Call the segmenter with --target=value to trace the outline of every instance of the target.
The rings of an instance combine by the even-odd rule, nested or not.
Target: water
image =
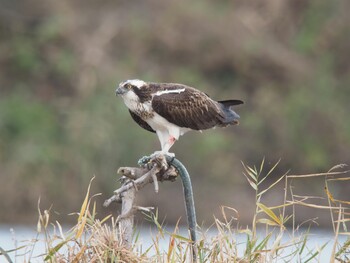
[[[22,262],[26,261],[27,263],[30,257],[31,262],[43,262],[43,257],[42,255],[45,251],[45,244],[43,234],[37,235],[35,228],[24,226],[16,226],[2,225],[0,228],[0,247],[7,251],[15,248],[16,247],[26,246],[26,248],[19,249],[18,251],[8,253],[13,262]],[[311,232],[308,237],[306,253],[307,249],[312,250],[320,249],[324,244],[328,243],[323,249],[320,255],[310,262],[329,262],[334,242],[334,237],[333,232],[325,230],[319,230],[316,232]],[[157,230],[145,227],[140,230],[138,242],[142,245],[143,252],[153,244],[152,237],[156,237]],[[243,255],[245,249],[246,239],[246,234],[238,234],[233,238],[237,241],[238,255]],[[161,251],[167,251],[169,243],[169,236],[167,235],[162,239],[161,237],[159,244]],[[218,234],[215,230],[206,231],[206,240],[209,241]],[[186,237],[188,236],[186,228],[181,228],[179,234]],[[339,236],[338,240],[341,245],[346,241],[346,236]],[[281,242],[286,242],[291,239],[289,235],[284,235]],[[7,262],[4,256],[0,256],[0,263]],[[285,249],[285,254],[291,253],[291,250]],[[152,255],[156,252],[151,250],[148,255]],[[173,232],[173,228],[168,228],[169,232]],[[64,232],[70,228],[64,227]],[[33,242],[36,238],[40,242]],[[260,236],[265,236],[262,232]]]

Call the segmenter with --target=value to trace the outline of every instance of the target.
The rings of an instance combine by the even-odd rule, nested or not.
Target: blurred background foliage
[[[0,19],[0,212],[0,222],[35,223],[37,201],[41,196],[41,206],[47,208],[51,206],[67,220],[67,214],[78,210],[90,179],[96,175],[92,191],[103,194],[97,200],[100,213],[109,213],[101,205],[117,186],[116,169],[121,166],[134,166],[140,157],[159,149],[159,143],[156,136],[138,127],[131,119],[121,99],[114,96],[116,85],[123,80],[134,78],[157,82],[179,82],[201,89],[215,99],[241,98],[246,104],[236,108],[241,117],[241,124],[236,127],[187,134],[172,148],[176,155],[186,165],[192,176],[199,221],[211,222],[213,214],[217,214],[222,204],[237,208],[242,220],[250,220],[254,203],[252,191],[242,175],[242,161],[250,165],[258,165],[265,156],[270,169],[281,157],[281,162],[274,174],[275,179],[291,168],[292,173],[301,173],[326,171],[335,164],[349,162],[350,150],[350,87],[350,2],[346,0],[333,1],[321,0],[212,1],[206,0],[182,1],[78,1],[0,0]],[[141,192],[140,205],[158,205],[161,214],[166,215],[170,224],[184,214],[181,183],[165,183],[157,196],[151,189]],[[322,181],[299,186],[307,189],[322,188]],[[346,186],[338,186],[336,192],[350,197]],[[279,197],[271,195],[271,200],[276,202]]]

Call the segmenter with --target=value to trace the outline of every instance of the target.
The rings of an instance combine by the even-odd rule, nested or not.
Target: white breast
[[[166,131],[177,139],[186,132],[190,130],[189,128],[182,128],[176,125],[171,123],[161,116],[152,110],[151,102],[140,103],[138,96],[133,92],[128,92],[122,96],[125,104],[130,110],[134,112],[145,111],[149,113],[153,111],[153,117],[146,120],[145,121],[151,126],[153,130],[158,131]],[[179,89],[177,90],[157,92],[155,95],[160,95],[168,93],[179,93],[184,91],[184,89]]]
[[[188,128],[183,128],[176,125],[168,121],[163,117],[156,113],[154,113],[154,117],[151,118],[147,120],[147,123],[156,131],[158,130],[163,131],[167,131],[178,140],[179,136],[181,136],[191,130]]]
[[[151,103],[151,102],[140,103],[139,98],[134,92],[129,92],[123,95],[122,96],[122,97],[126,106],[132,111],[135,112],[144,112],[144,111],[148,113],[152,112]]]
[[[125,104],[131,111],[136,111],[138,107],[138,104],[140,104],[138,96],[133,92],[128,92],[124,94],[123,93],[122,97]]]

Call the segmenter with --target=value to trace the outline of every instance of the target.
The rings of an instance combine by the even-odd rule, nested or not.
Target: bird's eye
[[[126,87],[127,89],[131,89],[132,87],[132,85],[131,84],[127,84]]]

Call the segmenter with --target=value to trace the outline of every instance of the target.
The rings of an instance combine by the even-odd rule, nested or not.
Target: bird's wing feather
[[[151,132],[155,132],[154,133],[156,132],[151,128],[149,124],[143,120],[142,119],[141,117],[140,117],[135,113],[130,110],[129,109],[130,114],[135,122],[141,127]]]
[[[178,126],[189,128],[195,130],[202,130],[211,128],[221,123],[225,118],[224,114],[218,106],[217,102],[216,102],[211,99],[204,93],[188,86],[176,84],[176,89],[172,88],[160,91],[153,96],[152,102],[152,106],[155,112],[156,112],[170,122]]]

